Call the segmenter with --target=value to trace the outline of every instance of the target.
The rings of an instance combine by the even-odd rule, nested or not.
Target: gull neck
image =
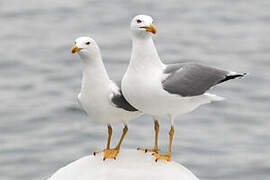
[[[131,65],[139,66],[138,65],[144,66],[144,68],[150,67],[152,68],[154,67],[158,68],[162,68],[164,65],[161,61],[158,54],[154,44],[153,40],[151,36],[143,38],[134,37],[133,35],[132,40],[132,45],[131,62],[130,60]]]
[[[83,76],[88,78],[91,79],[100,79],[100,81],[107,80],[109,81],[109,78],[103,62],[103,60],[100,53],[95,54],[94,56],[92,55],[90,56],[89,54],[85,53],[83,54],[80,55],[80,56],[83,62]]]

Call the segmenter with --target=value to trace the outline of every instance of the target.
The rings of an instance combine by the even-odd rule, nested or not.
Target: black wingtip
[[[231,77],[231,79],[240,78],[241,78],[247,75],[249,73],[242,73],[240,74],[230,75]]]
[[[229,80],[237,78],[241,78],[247,75],[249,73],[243,73],[239,74],[241,73],[238,74],[228,75],[223,79],[221,81],[220,80],[218,84],[221,83],[222,83]]]

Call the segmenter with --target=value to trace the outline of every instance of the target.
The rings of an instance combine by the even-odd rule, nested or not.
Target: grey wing
[[[199,64],[193,63],[180,63],[174,64],[167,65],[166,70],[165,68],[164,73],[168,77],[164,80],[162,82],[163,89],[170,93],[180,95],[184,97],[189,96],[195,96],[200,95],[204,93],[213,86],[217,84],[233,78],[227,78],[232,76],[230,76],[228,71],[221,70],[211,67]]]
[[[111,101],[116,107],[121,108],[127,111],[139,111],[129,103],[125,98],[122,93],[121,88],[120,90],[121,85],[121,81],[116,83],[118,84],[117,85],[119,89],[118,88],[117,92],[114,92],[111,97]]]

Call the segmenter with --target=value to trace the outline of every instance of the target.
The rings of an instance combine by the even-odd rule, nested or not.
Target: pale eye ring
[[[91,43],[89,42],[84,43],[87,45],[88,45]]]
[[[139,24],[142,23],[142,22],[139,18],[136,22]]]

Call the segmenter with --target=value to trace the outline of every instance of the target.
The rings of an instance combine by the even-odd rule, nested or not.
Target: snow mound
[[[103,153],[100,153],[95,156],[92,155],[84,157],[75,161],[60,169],[47,180],[123,180],[143,180],[141,179],[150,180],[199,180],[193,173],[180,164],[173,161],[169,162],[162,160],[155,162],[155,158],[149,153],[145,153],[141,151],[133,150],[121,150],[116,160],[110,159],[103,161]]]

